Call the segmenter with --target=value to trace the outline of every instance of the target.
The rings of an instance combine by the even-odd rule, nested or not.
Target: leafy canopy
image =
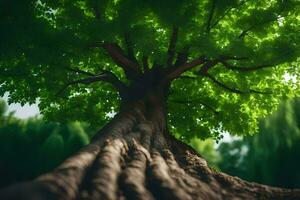
[[[146,64],[151,67],[155,63],[162,68],[166,68],[170,54],[170,38],[177,36],[171,52],[180,60],[186,61],[180,67],[203,60],[173,80],[168,100],[169,122],[176,133],[185,133],[182,139],[196,136],[202,138],[210,137],[219,138],[222,131],[245,135],[256,131],[258,119],[271,111],[282,97],[299,94],[299,76],[300,6],[298,0],[205,0],[201,1],[191,0],[69,0],[34,0],[10,1],[0,0],[0,34],[1,38],[0,49],[0,96],[8,91],[10,95],[10,102],[33,103],[38,98],[41,111],[45,118],[55,120],[82,120],[99,125],[104,123],[111,115],[107,114],[118,111],[119,100],[118,93],[112,85],[104,81],[91,84],[81,83],[65,86],[73,81],[90,75],[109,71],[126,84],[130,84],[123,71],[113,60],[110,53],[103,47],[104,41],[116,44],[141,66]]]

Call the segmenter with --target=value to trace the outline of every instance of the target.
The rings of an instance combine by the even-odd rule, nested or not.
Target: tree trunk
[[[150,93],[122,106],[121,112],[106,126],[97,134],[93,141],[79,152],[62,163],[57,169],[34,180],[5,188],[0,191],[0,199],[33,200],[72,200],[76,199],[91,200],[101,199],[105,200],[126,199],[152,200],[157,199],[183,200],[196,199],[214,200],[221,199],[300,199],[300,190],[281,189],[244,181],[236,177],[232,177],[215,171],[207,166],[207,162],[190,147],[172,137],[167,131],[164,98],[162,94]]]

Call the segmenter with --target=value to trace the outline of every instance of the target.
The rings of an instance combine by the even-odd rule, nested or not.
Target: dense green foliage
[[[299,61],[300,21],[298,0],[259,0],[255,1],[235,0],[205,0],[201,1],[191,0],[73,0],[32,0],[12,1],[0,0],[0,7],[0,72],[0,96],[8,91],[10,95],[9,102],[33,103],[39,98],[39,108],[46,119],[58,121],[75,120],[87,121],[98,127],[110,118],[108,113],[118,111],[119,101],[118,93],[108,84],[104,82],[87,85],[79,84],[68,87],[62,93],[56,94],[69,82],[86,76],[71,69],[75,68],[98,74],[104,70],[109,70],[117,75],[125,84],[130,84],[130,80],[126,80],[124,73],[101,47],[104,41],[117,43],[121,48],[126,49],[126,39],[130,38],[137,62],[141,64],[145,56],[150,67],[157,62],[161,68],[166,68],[167,53],[170,37],[175,26],[179,29],[175,53],[186,52],[189,62],[200,57],[217,64],[205,76],[195,67],[173,82],[169,97],[168,109],[171,128],[185,140],[195,136],[202,138],[213,137],[218,139],[222,131],[243,135],[256,132],[259,118],[268,114],[275,108],[282,96],[291,96],[299,93]],[[286,74],[297,78],[289,81],[283,81]]]
[[[0,178],[0,187],[16,182],[27,180],[37,176],[52,169],[62,162],[67,157],[71,154],[79,150],[83,146],[89,143],[90,136],[84,131],[85,127],[78,123],[69,123],[65,125],[61,125],[57,123],[46,123],[39,119],[18,120],[11,115],[4,115],[5,105],[1,100],[0,102]]]
[[[278,111],[261,122],[260,128],[260,132],[256,135],[252,137],[246,137],[242,140],[239,140],[228,143],[222,143],[218,150],[221,155],[222,160],[218,164],[221,170],[232,175],[238,176],[246,180],[253,181],[270,185],[280,186],[292,188],[296,188],[300,186],[300,151],[299,147],[300,143],[300,100],[298,99],[287,101],[280,106]]]

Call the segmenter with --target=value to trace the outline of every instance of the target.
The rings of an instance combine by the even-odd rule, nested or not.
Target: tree
[[[80,149],[80,148],[89,143],[89,137],[83,129],[84,126],[78,122],[74,122],[66,124],[62,124],[51,122],[44,123],[41,119],[36,118],[32,118],[25,120],[18,119],[11,115],[4,115],[4,112],[0,112],[0,178],[0,187],[6,186],[10,184],[31,179],[51,170],[58,166],[63,160]],[[0,111],[5,111],[7,106],[0,98]]]
[[[247,137],[242,140],[231,142],[233,143],[224,143],[220,145],[219,150],[223,157],[224,161],[219,163],[220,168],[224,171],[232,175],[236,175],[246,180],[253,181],[276,186],[283,186],[293,188],[300,186],[299,155],[299,146],[300,140],[299,136],[300,132],[300,124],[296,122],[299,120],[297,114],[299,111],[300,105],[299,99],[291,99],[281,104],[279,108],[275,113],[264,120],[260,124],[260,133],[252,137]],[[231,162],[226,161],[231,160]]]
[[[95,126],[101,126],[115,112],[119,113],[95,135],[92,142],[53,171],[30,182],[4,189],[1,194],[4,199],[10,197],[35,199],[123,199],[257,199],[300,199],[300,190],[287,190],[269,187],[243,181],[215,171],[209,168],[204,160],[191,148],[176,138],[186,141],[195,136],[201,138],[212,137],[218,140],[224,131],[236,134],[245,135],[257,129],[258,118],[274,110],[280,98],[299,93],[298,81],[283,81],[283,75],[296,76],[299,72],[299,2],[295,0],[227,1],[162,0],[158,1],[134,0],[102,1],[98,0],[70,1],[25,0],[21,2],[1,1],[1,39],[1,92],[9,91],[11,102],[32,103],[38,98],[41,111],[45,118],[63,121],[72,119],[86,120]]]

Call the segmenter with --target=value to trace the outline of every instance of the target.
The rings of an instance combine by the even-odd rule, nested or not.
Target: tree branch
[[[176,79],[181,79],[185,80],[183,79],[190,80],[194,80],[199,77],[194,77],[186,75],[181,75],[181,76]]]
[[[256,26],[257,25],[253,25],[249,27],[241,32],[241,34],[237,37],[241,39],[245,37],[250,30]]]
[[[129,34],[127,33],[124,34],[124,35],[126,47],[127,48],[128,58],[130,59],[136,63],[137,63],[136,56],[135,58],[134,51],[133,46],[134,46]]]
[[[246,91],[242,91],[238,89],[232,88],[221,82],[215,79],[214,77],[207,73],[205,76],[207,77],[214,82],[214,83],[220,87],[225,89],[233,93],[240,94],[249,94],[253,93],[260,94],[272,94],[272,92],[267,92],[254,90],[250,89]]]
[[[226,16],[230,11],[231,10],[235,7],[231,7],[227,9],[226,10],[223,15],[218,18],[210,27],[210,29],[212,29]]]
[[[211,23],[214,13],[214,12],[216,5],[216,0],[212,0],[212,4],[209,14],[206,28],[206,32],[209,33],[211,28]]]
[[[189,47],[185,47],[182,51],[178,53],[174,66],[174,67],[178,67],[178,66],[182,65],[187,62],[188,57],[188,53]]]
[[[254,28],[259,25],[263,25],[269,23],[277,21],[280,17],[285,17],[279,14],[277,16],[270,20],[271,19],[263,21],[257,24],[254,24],[248,27],[247,29],[243,30],[239,36],[240,39],[243,39],[248,33],[248,32]]]
[[[178,30],[179,30],[178,26],[175,26],[174,24],[172,31],[172,36],[171,34],[169,45],[167,55],[168,53],[167,58],[167,66],[172,66],[173,61],[175,54],[175,49],[178,36]]]
[[[223,65],[224,66],[229,69],[238,71],[243,72],[250,72],[258,70],[267,68],[274,67],[274,65],[272,64],[266,64],[254,66],[242,67],[235,66],[230,64],[225,61],[220,61]]]
[[[112,84],[118,91],[121,95],[122,95],[126,88],[125,84],[118,79],[112,72],[104,70],[101,70],[104,72],[102,73],[85,78],[72,81],[66,84],[61,90],[57,92],[57,95],[61,94],[65,89],[72,85],[77,84],[83,84],[87,85],[95,82],[102,81]]]
[[[106,50],[115,63],[119,66],[124,70],[127,77],[131,79],[133,79],[137,77],[140,73],[139,67],[137,63],[126,56],[124,52],[118,44],[114,43],[105,42],[100,46],[102,47]]]
[[[210,27],[210,30],[214,28],[223,18],[224,20],[224,18],[232,9],[237,8],[241,6],[247,2],[247,0],[246,0],[242,2],[236,6],[234,6],[227,8],[223,15],[218,18]]]
[[[218,60],[210,60],[205,63],[203,65],[200,70],[200,74],[207,74],[209,69],[216,65],[218,62]]]
[[[177,67],[173,67],[168,69],[167,72],[166,78],[165,78],[167,82],[168,82],[177,78],[183,73],[197,66],[204,64],[207,61],[203,56],[190,62],[187,62]]]

